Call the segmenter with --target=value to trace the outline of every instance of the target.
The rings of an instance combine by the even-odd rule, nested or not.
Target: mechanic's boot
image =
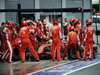
[[[8,63],[12,63],[14,61],[8,60]]]
[[[39,60],[34,60],[37,62],[39,62]]]
[[[55,59],[52,59],[52,61],[55,61]]]
[[[87,60],[83,58],[82,60],[86,61]]]
[[[59,58],[57,61],[61,61]]]
[[[68,58],[69,57],[64,57],[63,60],[67,60]]]
[[[88,59],[92,61],[92,58],[90,58]]]
[[[21,61],[21,63],[24,63],[26,61]]]

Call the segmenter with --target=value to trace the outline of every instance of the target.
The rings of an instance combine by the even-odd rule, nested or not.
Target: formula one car
[[[44,44],[40,46],[38,50],[38,53],[41,59],[46,58],[47,60],[47,58],[51,59],[51,52],[52,44]],[[77,59],[76,50],[75,52],[74,46],[71,46],[68,51],[68,52],[66,56],[70,59],[74,60]],[[64,49],[65,50],[67,45],[67,41],[63,40],[62,39],[61,48],[61,57],[62,57],[64,53]],[[83,57],[84,47],[82,45],[78,45],[77,47],[77,51],[78,49],[82,58]],[[96,52],[97,48],[96,50],[94,46],[93,58],[95,58],[96,53],[97,51]],[[89,57],[89,54],[88,55]]]
[[[40,46],[38,50],[38,54],[40,55],[40,58],[44,58],[49,56],[50,58],[51,56],[51,50],[52,44],[44,44]],[[76,53],[74,47],[73,46],[69,48],[68,53],[66,56],[68,56],[69,59],[77,59]],[[63,56],[64,52],[65,48],[66,50],[67,43],[67,41],[66,43],[64,39],[63,42],[61,44],[61,58]],[[80,52],[80,53],[83,57],[83,49],[79,46],[77,47]]]

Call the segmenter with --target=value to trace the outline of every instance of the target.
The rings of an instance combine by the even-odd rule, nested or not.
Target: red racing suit
[[[18,38],[18,37],[14,39],[12,43],[14,48],[15,46],[19,51],[20,52],[22,48],[22,45],[21,38]]]
[[[93,41],[94,28],[90,25],[85,29],[85,40],[84,38],[85,42],[85,46],[84,55],[83,59],[86,60],[87,53],[89,52],[90,54],[89,58],[92,59],[93,55],[93,43],[94,39]]]
[[[37,53],[34,49],[34,47],[33,47],[29,37],[30,37],[30,32],[31,32],[28,26],[24,26],[20,29],[19,33],[21,37],[22,45],[22,50],[20,52],[20,58],[23,63],[25,60],[25,51],[27,46],[31,51],[33,55],[34,55],[37,60],[39,60],[38,54]]]
[[[43,30],[42,35],[43,39],[42,42],[45,42],[43,43],[48,44],[48,42],[46,41],[50,36],[49,37],[50,33],[49,35],[49,29],[47,25],[45,24],[43,24]]]
[[[61,28],[58,26],[53,26],[50,31],[50,35],[52,38],[52,59],[54,62],[56,55],[56,51],[57,53],[57,60],[60,61],[60,47],[61,49],[60,45],[61,47],[60,41],[61,43],[60,39],[61,35]]]
[[[7,26],[6,25],[3,29],[3,37],[5,45],[5,51],[3,57],[2,55],[2,60],[5,60],[5,58],[8,58],[8,62],[12,62],[12,56],[13,52],[12,43],[12,36],[13,38],[12,30]]]
[[[74,46],[74,48],[78,58],[80,58],[80,54],[78,50],[77,51],[77,47],[78,43],[77,43],[79,40],[77,33],[73,31],[72,31],[68,33],[67,37],[68,45],[66,46],[66,50],[64,52],[63,59],[65,59],[67,53],[69,48],[72,46]]]
[[[82,27],[81,23],[77,23],[79,24],[76,24],[75,32],[77,33],[81,43],[82,43],[83,39],[82,41]]]
[[[35,49],[36,49],[37,45],[36,42],[37,44],[36,36],[38,32],[37,33],[37,28],[34,26],[29,26],[29,30],[31,31],[30,36],[30,38],[31,42]]]

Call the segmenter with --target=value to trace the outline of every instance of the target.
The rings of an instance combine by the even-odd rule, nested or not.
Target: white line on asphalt
[[[90,67],[94,65],[99,64],[100,62],[96,62],[96,63],[86,66],[83,67],[75,70],[70,71],[62,75],[67,75],[76,71],[78,71],[82,69],[84,69],[88,67]]]
[[[39,72],[44,71],[48,69],[49,69],[59,66],[69,63],[68,61],[67,63],[65,63],[54,66],[47,68],[40,70],[27,74],[27,75],[31,75]],[[75,61],[71,61],[70,63],[76,61],[78,60],[73,60]]]

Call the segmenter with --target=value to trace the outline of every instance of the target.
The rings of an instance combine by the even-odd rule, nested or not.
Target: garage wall
[[[58,8],[62,8],[62,0],[40,0],[40,9],[47,9]],[[44,15],[51,15],[55,14],[56,15],[61,13],[53,13],[55,12],[47,13],[44,12],[39,14]]]
[[[17,3],[20,1],[18,0],[5,0],[5,9],[17,9]],[[13,12],[15,13],[10,12],[6,12],[5,14],[6,18],[6,21],[12,20],[12,21],[16,22],[17,17],[16,19],[16,17],[17,13]]]
[[[82,0],[66,0],[66,8],[73,8],[82,7]],[[73,13],[69,12],[71,13],[65,13],[68,15],[66,16],[68,19],[75,18],[80,19],[81,21],[82,17],[82,14],[80,13]]]
[[[82,0],[66,0],[66,7],[68,8],[70,8],[75,7],[73,8],[78,7],[82,7]]]
[[[5,1],[5,5],[4,3],[5,7],[5,9],[17,9],[17,4],[20,3],[21,3],[22,7],[22,9],[32,9],[37,8],[35,9],[39,8],[37,9],[53,8],[69,8],[78,7],[82,7],[82,1],[83,1],[84,7],[85,8],[90,8],[91,7],[90,2],[91,4],[91,0],[4,0],[0,1],[1,4],[3,4],[1,2],[4,1]],[[81,20],[82,18],[82,14],[80,13],[73,13],[69,12],[71,13],[65,13],[64,12],[63,17],[70,19],[73,18],[77,18]],[[17,13],[12,13],[8,12],[4,14],[6,15],[6,21],[9,20],[13,20],[15,23],[18,19],[17,16]],[[55,13],[36,13],[36,19],[39,19],[40,14],[41,15],[46,15],[53,14]],[[89,13],[84,13],[84,23],[86,19],[91,18],[91,14]],[[34,14],[32,13],[21,13],[24,14]]]
[[[40,0],[40,8],[43,8],[41,9],[46,8],[61,8],[61,0]]]
[[[92,3],[92,0],[84,0],[84,9],[91,9],[92,8],[92,4],[91,6]],[[92,18],[92,14],[88,12],[89,13],[84,13],[84,19],[83,17],[84,23],[85,26],[85,22],[87,19],[91,19]]]
[[[0,25],[1,27],[1,23],[4,22],[5,22],[5,13],[0,13]],[[0,0],[0,9],[5,9],[5,0]]]
[[[17,9],[17,4],[20,3],[21,4],[21,8],[24,9],[34,9],[35,5],[34,7],[34,0],[5,0],[5,9]],[[11,13],[13,12],[6,12],[5,16],[6,14],[6,21],[11,20],[15,22],[17,22],[18,18],[17,17],[17,13],[15,12]],[[21,13],[24,14],[32,14],[30,13]]]

